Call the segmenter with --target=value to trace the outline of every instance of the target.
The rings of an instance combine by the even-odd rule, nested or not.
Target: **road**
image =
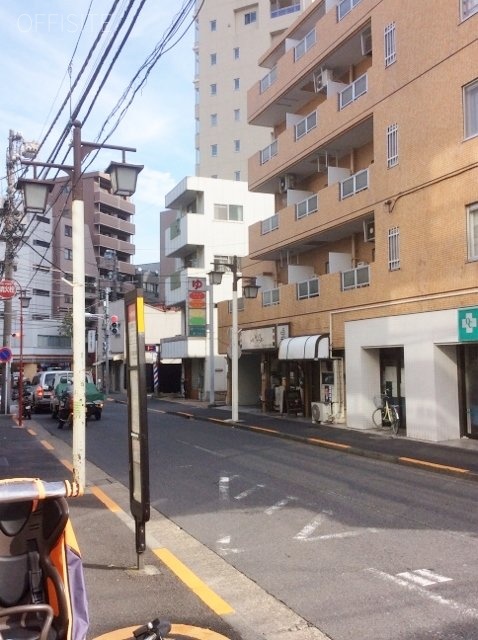
[[[149,421],[151,504],[158,510],[334,640],[406,640],[417,639],[478,640],[478,521],[476,484],[428,472],[421,471],[176,416],[166,415],[152,408],[148,411]],[[87,429],[87,458],[120,482],[128,484],[126,407],[109,403],[100,422],[92,421]],[[39,416],[43,425],[69,442],[72,432],[56,431],[56,424],[47,416]]]

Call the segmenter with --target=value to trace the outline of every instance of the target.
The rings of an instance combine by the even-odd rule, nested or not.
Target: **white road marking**
[[[234,499],[239,500],[241,500],[249,496],[261,488],[264,488],[265,485],[262,484],[258,484],[242,492],[235,496],[234,495]]]
[[[429,586],[433,584],[444,582],[451,581],[451,579],[434,573],[429,570],[425,569],[420,569],[412,571],[404,572],[397,574],[397,576],[405,579],[424,587]]]
[[[243,549],[229,547],[231,540],[231,535],[226,535],[216,541],[217,552],[222,556],[234,554],[238,554],[243,552]]]
[[[219,480],[219,496],[221,500],[227,501],[229,500],[229,496],[230,478],[227,476],[221,476]]]
[[[391,575],[374,568],[369,568],[366,570],[384,580],[406,588],[411,591],[419,595],[432,601],[437,604],[451,608],[463,615],[476,619],[478,619],[478,610],[461,604],[453,600],[445,598],[432,591],[427,590],[420,586],[397,576]]]
[[[379,530],[372,528],[367,528],[367,529],[347,531],[333,534],[328,534],[314,537],[307,541],[319,540],[338,539],[352,537],[356,537],[362,535],[366,533],[377,533]]]
[[[277,511],[283,508],[292,501],[297,500],[297,498],[293,496],[287,496],[287,498],[285,498],[279,501],[273,505],[265,509],[264,513],[267,515],[271,515]]]
[[[300,531],[293,538],[302,541],[308,540],[306,541],[312,540],[317,538],[311,538],[312,535],[321,524],[326,520],[328,515],[331,515],[331,512],[325,511],[317,515],[313,520],[312,520]]]

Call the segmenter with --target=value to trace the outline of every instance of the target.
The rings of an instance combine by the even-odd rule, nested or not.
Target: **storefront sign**
[[[187,316],[188,335],[192,337],[206,337],[206,278],[188,278],[188,285]]]
[[[478,308],[468,308],[464,309],[458,309],[458,338],[460,342],[473,341],[473,342],[478,341]]]

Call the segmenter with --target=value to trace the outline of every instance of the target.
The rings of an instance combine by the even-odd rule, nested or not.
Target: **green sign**
[[[458,309],[458,338],[460,342],[473,341],[478,341],[478,308],[468,308],[466,309]]]

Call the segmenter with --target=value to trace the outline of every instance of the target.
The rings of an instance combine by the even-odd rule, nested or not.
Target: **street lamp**
[[[209,280],[211,285],[216,284],[221,284],[223,274],[226,269],[232,272],[233,279],[232,319],[231,351],[232,375],[231,422],[238,422],[239,418],[238,409],[238,361],[239,357],[238,348],[238,317],[237,294],[237,283],[242,277],[238,272],[238,257],[233,255],[232,262],[226,263],[215,263],[214,270],[209,273]],[[247,278],[247,282],[243,286],[243,297],[251,299],[256,298],[260,287],[256,283],[256,277]]]
[[[99,149],[121,150],[123,154],[123,165],[113,166],[114,184],[112,179],[112,192],[124,196],[133,196],[137,176],[142,169],[143,165],[129,165],[124,162],[126,151],[137,151],[132,148],[81,141],[81,123],[76,120],[73,124],[73,166],[23,161],[26,166],[53,168],[62,170],[69,174],[72,182],[72,197],[73,309],[73,377],[74,381],[73,398],[73,480],[85,487],[85,457],[86,453],[85,440],[85,306],[85,257],[84,208],[81,163],[92,150]],[[29,199],[29,187],[34,183],[38,186],[41,181],[22,179],[18,181],[17,187],[23,189],[25,210],[29,211],[31,207],[38,212],[38,201],[32,203]],[[52,181],[46,181],[44,187],[46,191],[45,200]]]

